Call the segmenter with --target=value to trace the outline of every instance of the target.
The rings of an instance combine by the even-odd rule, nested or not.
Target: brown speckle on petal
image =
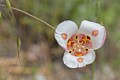
[[[82,61],[83,63],[83,58],[78,58],[77,61],[81,63]]]
[[[99,34],[99,30],[93,30],[92,32],[92,36],[96,36],[95,37]]]
[[[68,39],[67,38],[67,34],[66,33],[62,33],[61,35],[64,40]]]

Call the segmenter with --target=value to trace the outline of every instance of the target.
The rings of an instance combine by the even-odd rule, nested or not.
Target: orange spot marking
[[[92,36],[96,36],[95,37],[99,34],[99,30],[95,30],[93,31],[92,32]]]
[[[84,38],[83,41],[86,42],[87,40],[87,38]]]
[[[61,35],[64,40],[68,39],[67,38],[67,34],[66,33],[62,33]]]
[[[74,56],[83,56],[82,53],[75,53]]]
[[[78,58],[77,61],[81,63],[82,61],[83,63],[83,58]]]
[[[71,45],[72,42],[70,41],[69,40],[68,45]]]

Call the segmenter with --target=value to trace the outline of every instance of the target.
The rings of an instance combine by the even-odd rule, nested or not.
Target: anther
[[[69,51],[70,54],[72,51]]]
[[[76,34],[76,39],[78,39],[78,36]]]
[[[87,39],[90,40],[90,36],[87,36]]]
[[[84,49],[87,51],[88,51],[88,49]]]

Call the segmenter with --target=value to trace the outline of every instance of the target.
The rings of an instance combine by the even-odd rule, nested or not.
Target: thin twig
[[[51,25],[39,18],[38,18],[35,16],[27,12],[14,7],[11,7],[12,9],[18,11],[27,15],[31,17],[36,20],[45,24],[54,30],[56,29]],[[0,6],[5,7],[7,7],[5,5],[1,4],[0,5]]]

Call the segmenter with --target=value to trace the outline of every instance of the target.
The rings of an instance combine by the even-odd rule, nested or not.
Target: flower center
[[[86,55],[89,51],[90,48],[92,48],[92,42],[90,36],[83,34],[75,34],[71,36],[71,39],[70,37],[67,43],[67,48],[70,54],[71,54],[78,57],[81,56],[82,56]]]

